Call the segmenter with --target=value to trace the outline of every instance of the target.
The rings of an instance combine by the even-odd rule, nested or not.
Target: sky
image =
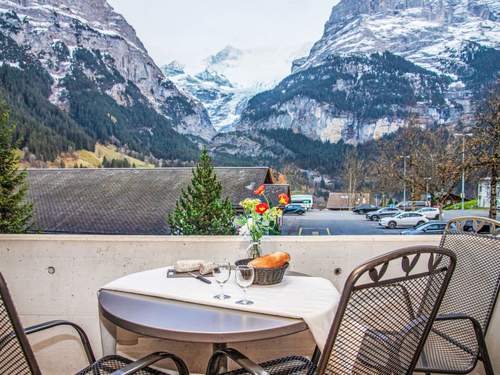
[[[114,9],[123,15],[134,28],[150,54],[159,66],[176,60],[188,66],[197,64],[207,57],[219,51],[229,44],[240,49],[271,48],[279,47],[292,51],[308,43],[313,43],[321,37],[325,23],[329,17],[332,8],[339,0],[139,0],[108,0]]]

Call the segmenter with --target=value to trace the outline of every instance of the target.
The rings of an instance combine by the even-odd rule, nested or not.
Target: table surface
[[[100,290],[98,297],[100,314],[116,326],[146,336],[186,342],[225,343],[252,341],[283,336],[292,334],[307,330],[307,326],[303,320],[262,314],[196,304],[179,301],[114,291]],[[291,271],[288,275],[294,275]]]

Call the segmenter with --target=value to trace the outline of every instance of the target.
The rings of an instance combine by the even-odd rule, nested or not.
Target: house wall
[[[24,326],[54,319],[67,319],[82,325],[89,334],[94,348],[98,354],[100,350],[99,322],[97,304],[97,290],[106,283],[127,274],[172,264],[176,259],[200,258],[232,261],[244,257],[248,243],[239,237],[105,236],[62,235],[0,235],[0,271],[7,281]],[[291,269],[327,278],[340,290],[350,271],[357,265],[375,256],[398,248],[420,244],[438,244],[440,237],[432,236],[388,236],[276,237],[265,239],[264,251],[284,250],[289,252],[292,258]],[[85,364],[83,353],[73,333],[63,327],[48,333],[39,333],[30,338],[44,374],[52,375],[73,373]],[[144,338],[138,339],[132,334],[119,330],[120,352],[133,358],[158,349],[173,351],[186,358],[193,372],[202,372],[212,348],[208,345],[168,342]],[[288,337],[261,342],[233,345],[257,360],[263,360],[289,353],[311,354],[313,343],[310,334],[306,332]],[[497,307],[487,340],[497,370],[500,374],[500,313]]]
[[[489,208],[490,206],[490,195],[491,189],[489,180],[481,180],[478,184],[478,206],[481,208]],[[500,184],[498,184],[497,187],[497,204],[500,204]]]

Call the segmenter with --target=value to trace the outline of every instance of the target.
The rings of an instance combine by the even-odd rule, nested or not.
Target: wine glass
[[[215,299],[223,300],[231,298],[229,295],[224,294],[223,288],[225,283],[229,280],[231,272],[231,266],[229,262],[225,263],[220,263],[215,265],[212,272],[214,277],[216,281],[220,287],[220,294],[214,296]]]
[[[239,286],[243,289],[244,295],[243,299],[236,302],[238,304],[246,305],[250,305],[254,303],[253,301],[247,299],[247,288],[253,283],[255,275],[254,268],[249,265],[240,265],[236,267],[236,281]]]

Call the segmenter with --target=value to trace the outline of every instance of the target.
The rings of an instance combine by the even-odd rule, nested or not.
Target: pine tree
[[[203,149],[197,166],[193,171],[193,177],[190,186],[182,190],[181,195],[176,204],[176,208],[168,217],[168,222],[170,226],[172,234],[183,235],[228,235],[236,233],[233,223],[235,214],[231,203],[227,198],[221,199],[222,187],[215,174],[211,159],[207,151]]]
[[[13,141],[14,126],[9,121],[9,112],[5,104],[0,103],[0,233],[22,233],[27,230],[32,213],[32,204],[26,203],[25,198],[27,190],[26,178],[27,174],[25,171],[19,171],[18,166],[19,158],[16,154],[16,150]]]

